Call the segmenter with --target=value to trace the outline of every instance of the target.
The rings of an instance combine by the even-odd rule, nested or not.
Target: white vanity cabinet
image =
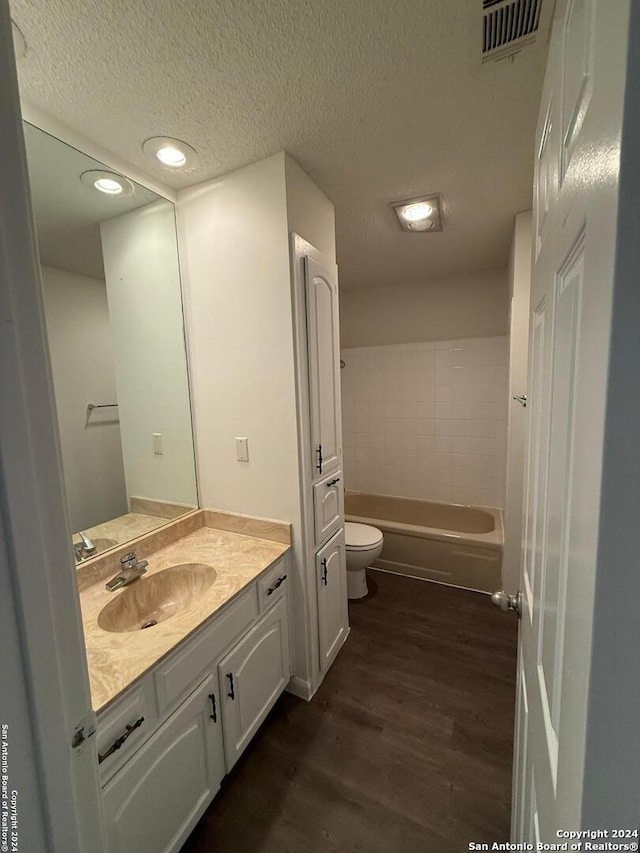
[[[344,528],[341,528],[326,545],[317,552],[316,565],[320,656],[322,668],[327,668],[331,663],[343,644],[348,630],[348,619],[346,577],[346,562]]]
[[[171,853],[179,849],[219,788],[225,769],[220,719],[214,720],[212,698],[217,688],[215,676],[209,675],[143,746],[135,754],[102,790],[109,853]]]
[[[103,806],[109,853],[176,853],[215,795],[225,774],[231,769],[290,680],[290,660],[288,600],[289,559],[286,555],[246,588],[98,716],[97,742],[103,793]],[[114,751],[108,747],[121,742]]]
[[[287,606],[286,598],[281,598],[258,623],[229,653],[218,666],[227,770],[231,769],[246,747],[289,680],[290,675]]]

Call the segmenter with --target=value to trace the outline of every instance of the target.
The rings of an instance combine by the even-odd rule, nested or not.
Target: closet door
[[[330,665],[343,644],[348,632],[348,611],[346,581],[346,558],[344,530],[342,529],[317,553],[316,560],[320,661],[321,670],[325,671]]]
[[[342,449],[341,444],[340,401],[338,290],[337,267],[324,267],[308,256],[305,260],[305,280],[308,348],[312,471],[311,475],[314,482],[340,466]]]

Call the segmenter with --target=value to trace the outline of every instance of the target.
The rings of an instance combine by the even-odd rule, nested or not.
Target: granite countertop
[[[80,598],[93,706],[96,711],[101,711],[134,682],[252,582],[290,549],[290,545],[208,527],[202,527],[148,556],[147,573],[134,584],[145,583],[145,579],[171,566],[188,563],[205,563],[217,571],[214,583],[192,603],[171,617],[147,629],[121,633],[105,631],[98,624],[98,615],[104,606],[126,591],[127,587],[115,592],[106,591],[103,579],[80,591]]]

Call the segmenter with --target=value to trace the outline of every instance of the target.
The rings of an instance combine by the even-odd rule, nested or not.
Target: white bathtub
[[[501,587],[501,573],[503,542],[502,510],[494,508],[463,506],[405,498],[374,495],[356,492],[345,492],[346,520],[373,525],[384,533],[384,546],[381,556],[373,563],[375,567],[398,573],[480,591],[491,592]]]

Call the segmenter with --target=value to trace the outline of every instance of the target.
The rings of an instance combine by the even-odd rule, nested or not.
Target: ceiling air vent
[[[502,59],[517,52],[535,40],[539,25],[541,8],[543,0],[483,0],[483,33],[482,52],[483,62]]]

